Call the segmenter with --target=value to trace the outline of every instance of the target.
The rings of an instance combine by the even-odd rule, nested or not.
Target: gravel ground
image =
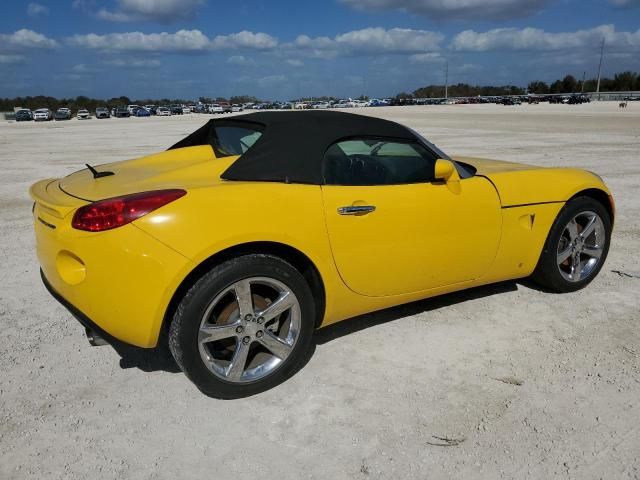
[[[450,154],[483,156],[547,166],[578,166],[598,172],[612,188],[619,208],[610,255],[599,277],[584,291],[562,295],[545,294],[525,283],[505,283],[428,300],[353,319],[318,332],[314,357],[294,378],[269,392],[243,400],[220,401],[207,398],[196,390],[165,355],[147,351],[89,347],[80,326],[47,293],[39,281],[27,187],[39,178],[61,176],[80,168],[85,162],[100,163],[134,157],[163,149],[204,123],[205,116],[96,120],[33,124],[0,123],[0,325],[0,479],[131,479],[216,477],[297,479],[495,478],[640,478],[640,254],[640,103],[620,112],[615,103],[579,105],[393,107],[358,111],[402,122],[418,130]]]

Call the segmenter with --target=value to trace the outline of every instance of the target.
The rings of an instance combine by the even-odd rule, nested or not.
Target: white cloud
[[[36,3],[29,3],[27,9],[27,14],[30,16],[34,17],[38,16],[43,15],[45,16],[49,14],[49,8],[43,5]]]
[[[425,63],[437,63],[445,61],[445,60],[439,53],[435,52],[429,53],[414,54],[409,57],[411,63],[418,63],[416,64]]]
[[[300,35],[293,42],[282,45],[285,49],[314,57],[325,58],[330,58],[341,55],[377,55],[387,53],[416,53],[432,51],[439,49],[444,37],[441,33],[429,31],[397,28],[387,29],[372,27],[336,35],[333,39],[328,37],[320,37],[312,38],[306,35]]]
[[[22,63],[26,60],[24,56],[23,55],[15,54],[0,54],[0,64],[17,64]]]
[[[146,34],[141,32],[116,33],[101,35],[96,34],[74,35],[67,40],[69,44],[78,47],[103,50],[124,51],[194,52],[212,49],[220,50],[225,49],[248,49],[263,50],[272,48],[277,45],[277,40],[269,35],[262,33],[256,33],[245,31],[228,35],[220,35],[211,40],[199,30],[180,30],[174,33],[163,32]]]
[[[278,45],[277,39],[265,33],[255,33],[247,31],[243,31],[228,35],[217,35],[211,42],[211,48],[218,49],[246,48],[249,49],[272,49]]]
[[[640,30],[633,32],[616,32],[614,25],[602,25],[591,29],[568,32],[553,33],[534,28],[526,28],[522,29],[514,28],[493,29],[486,32],[476,32],[472,30],[467,30],[457,34],[451,42],[451,46],[454,50],[463,51],[518,50],[530,50],[551,51],[586,48],[591,49],[596,48],[604,37],[608,49],[631,49],[640,47]]]
[[[168,32],[146,34],[139,32],[116,33],[101,35],[94,34],[80,35],[74,35],[67,40],[70,45],[90,49],[128,51],[162,51],[166,52],[189,51],[202,51],[208,49],[210,44],[208,37],[198,30],[180,30],[175,33],[166,33]]]
[[[296,59],[288,59],[287,58],[286,63],[290,65],[290,66],[299,67],[303,66],[304,64],[305,63],[300,60]]]
[[[235,55],[233,56],[232,56],[227,59],[227,63],[235,65],[246,66],[253,65],[254,61],[250,58],[248,58],[242,55]]]
[[[636,7],[640,6],[640,0],[609,0],[609,2],[615,6],[620,7],[626,8],[629,7]]]
[[[541,10],[550,0],[340,0],[346,4],[357,9],[366,11],[371,10],[399,10],[421,15],[447,20],[472,20],[503,19],[527,16]]]
[[[288,81],[286,76],[280,75],[272,75],[268,76],[257,79],[258,85],[262,88],[270,88],[279,85],[283,84]]]
[[[103,62],[105,65],[118,67],[137,68],[156,68],[161,66],[160,60],[156,59],[131,59],[115,58]]]
[[[285,84],[287,81],[287,77],[283,75],[271,75],[263,77],[257,78],[246,76],[239,77],[237,80],[238,82],[257,85],[261,88],[271,88],[279,86]]]
[[[200,6],[204,4],[204,0],[117,0],[119,6],[114,10],[102,9],[97,12],[97,17],[103,20],[117,22],[148,21],[152,22],[169,23],[175,21],[193,18],[196,10]],[[86,5],[82,1],[76,0],[73,4]]]
[[[22,29],[10,34],[0,34],[0,50],[39,49],[48,49],[57,47],[58,45],[56,41],[36,32],[26,29]]]

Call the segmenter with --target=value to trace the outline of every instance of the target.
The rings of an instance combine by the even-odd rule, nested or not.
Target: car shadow
[[[509,281],[475,288],[418,301],[354,317],[317,330],[314,335],[314,343],[300,367],[296,369],[296,373],[304,367],[312,357],[316,347],[350,334],[410,316],[431,311],[468,301],[518,290],[517,282]],[[165,371],[171,373],[177,373],[181,371],[172,356],[165,341],[160,341],[159,346],[153,349],[146,349],[115,342],[108,344],[121,356],[120,365],[121,369],[137,368],[145,372]],[[518,282],[530,288],[537,288],[526,282]]]
[[[315,345],[321,345],[350,334],[383,324],[395,321],[406,317],[439,309],[468,301],[508,292],[517,291],[517,283],[513,281],[508,281],[470,289],[417,301],[351,318],[322,328],[315,332]]]
[[[113,342],[109,344],[118,354],[121,358],[119,364],[120,368],[124,369],[137,368],[142,371],[147,372],[151,372],[162,371],[170,373],[180,373],[181,371],[174,359],[168,347],[166,339],[162,339],[158,343],[157,347],[151,349],[147,349],[116,342]]]

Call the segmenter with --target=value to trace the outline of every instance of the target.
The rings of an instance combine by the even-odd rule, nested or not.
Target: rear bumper
[[[59,293],[53,288],[47,279],[41,268],[40,273],[42,281],[45,287],[50,294],[76,318],[80,324],[86,328],[94,331],[111,344],[118,343],[123,343],[121,340],[117,339],[107,332],[94,322],[86,315],[68,301]]]
[[[55,212],[45,204],[49,197],[41,198],[38,194],[47,195],[39,188],[33,188],[32,193],[36,202],[34,210],[34,224],[37,252],[44,282],[50,292],[84,324],[97,331],[107,339],[114,338],[124,343],[150,349],[156,345],[168,305],[179,283],[191,268],[191,261],[155,239],[132,224],[101,233],[82,232],[71,228],[72,206]]]

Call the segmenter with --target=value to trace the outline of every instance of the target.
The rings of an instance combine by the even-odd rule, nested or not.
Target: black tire
[[[530,279],[551,292],[564,293],[576,291],[585,287],[597,276],[607,257],[610,244],[612,228],[612,219],[606,208],[598,201],[590,197],[580,196],[572,199],[565,205],[558,215],[549,233],[537,265]],[[605,239],[602,252],[598,263],[588,275],[577,281],[569,281],[561,273],[557,257],[559,244],[565,228],[572,218],[581,213],[589,211],[596,213],[602,221],[605,232]]]
[[[187,291],[176,310],[169,331],[169,348],[179,367],[186,375],[203,393],[214,398],[229,399],[250,396],[272,388],[288,379],[300,369],[306,362],[312,349],[312,339],[315,326],[315,307],[311,290],[301,273],[287,262],[276,256],[261,254],[251,254],[235,258],[216,266],[203,276]],[[275,369],[266,376],[254,381],[240,383],[227,381],[214,374],[205,364],[198,347],[198,336],[201,322],[206,309],[219,294],[237,282],[252,277],[265,277],[274,279],[286,285],[298,300],[300,311],[300,327],[297,339],[290,353]]]

